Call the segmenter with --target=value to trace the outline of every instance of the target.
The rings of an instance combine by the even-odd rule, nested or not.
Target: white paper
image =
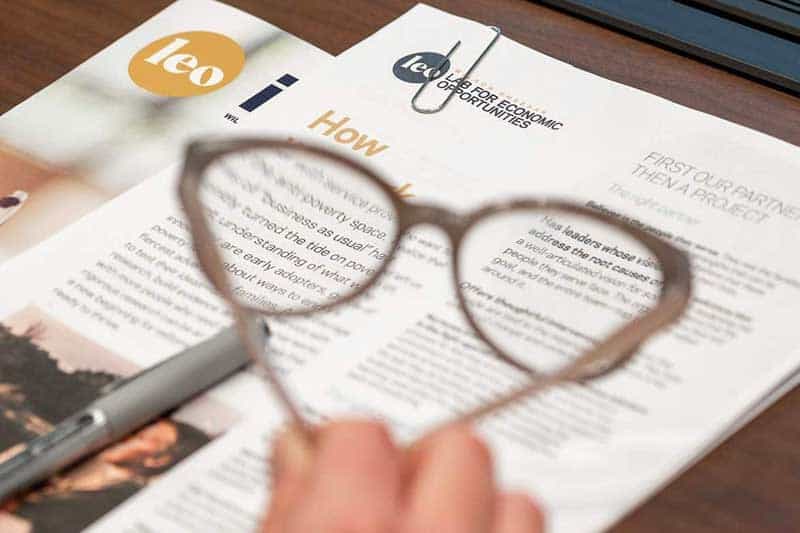
[[[785,321],[795,310],[797,283],[794,277],[798,192],[794,179],[800,160],[795,146],[594,76],[502,39],[476,71],[477,84],[527,102],[564,124],[560,129],[514,127],[457,98],[441,113],[422,116],[411,110],[409,101],[417,86],[400,82],[391,72],[396,60],[419,51],[446,51],[455,39],[463,40],[453,65],[463,71],[491,34],[485,28],[420,6],[361,45],[345,53],[320,74],[338,81],[300,93],[276,111],[282,121],[310,125],[330,109],[335,120],[350,117],[346,126],[379,139],[390,148],[368,160],[398,184],[411,181],[419,198],[465,208],[478,202],[511,194],[567,196],[608,206],[668,232],[693,255],[697,297],[682,327],[647,344],[631,372],[620,372],[580,392],[554,392],[554,406],[538,411],[540,418],[558,413],[567,421],[598,408],[589,420],[608,423],[609,433],[564,440],[553,458],[514,446],[498,436],[492,421],[485,424],[487,437],[495,443],[502,476],[507,484],[528,488],[545,501],[554,531],[601,530],[665,482],[763,405],[798,368],[797,337]],[[333,382],[327,389],[315,385],[304,399],[331,412],[381,413],[413,433],[415,424],[438,410],[429,403],[415,408],[352,377],[352,371],[384,347],[388,331],[382,329],[351,337],[324,356],[298,381],[305,383]],[[391,308],[394,332],[427,313],[454,316],[449,309],[429,308],[413,300],[402,310]],[[318,126],[305,132],[325,142],[335,135]],[[351,147],[334,141],[329,144],[352,154]],[[396,373],[400,387],[414,384]],[[433,102],[447,93],[430,91]],[[677,168],[667,157],[684,164]]]

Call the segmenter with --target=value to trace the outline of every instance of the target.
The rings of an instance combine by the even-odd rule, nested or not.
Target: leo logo
[[[393,72],[396,77],[401,80],[410,83],[423,83],[428,80],[433,80],[445,74],[450,69],[450,59],[445,60],[445,56],[441,54],[433,52],[420,52],[405,56],[398,60],[393,67]]]
[[[245,60],[244,51],[238,43],[222,34],[204,31],[190,31],[171,35],[157,40],[147,45],[134,55],[129,64],[128,72],[132,80],[140,87],[148,91],[162,96],[181,97],[205,94],[221,88],[235,79],[243,68]]]

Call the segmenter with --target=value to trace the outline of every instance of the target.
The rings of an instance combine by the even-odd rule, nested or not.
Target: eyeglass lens
[[[255,149],[226,155],[211,163],[202,177],[200,198],[213,231],[234,296],[239,302],[275,313],[310,311],[355,293],[371,278],[385,261],[397,236],[397,216],[390,195],[368,177],[335,159],[291,149]]]
[[[653,308],[657,304],[663,276],[660,266],[643,244],[615,226],[586,216],[560,210],[544,209],[520,209],[501,212],[480,219],[465,235],[458,256],[460,277],[459,286],[464,296],[468,312],[487,339],[521,366],[543,373],[553,373],[598,344],[629,321]]]

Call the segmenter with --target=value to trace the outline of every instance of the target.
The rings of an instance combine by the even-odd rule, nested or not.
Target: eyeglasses
[[[405,201],[384,178],[358,161],[309,144],[269,138],[195,142],[189,146],[178,193],[188,218],[199,265],[217,291],[227,301],[251,358],[263,367],[269,382],[296,423],[308,427],[249,324],[253,316],[304,316],[344,305],[373,288],[400,255],[399,291],[392,297],[424,300],[431,289],[429,279],[449,261],[458,306],[473,333],[498,360],[522,373],[524,381],[460,414],[458,421],[470,421],[558,384],[587,381],[621,367],[647,338],[677,319],[686,308],[692,291],[688,257],[647,226],[597,204],[581,205],[560,200],[524,198],[486,206],[465,215],[421,201]],[[449,238],[449,249],[408,230],[423,225],[437,226]]]

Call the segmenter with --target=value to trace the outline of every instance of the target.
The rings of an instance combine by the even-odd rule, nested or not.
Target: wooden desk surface
[[[581,68],[778,137],[800,145],[800,99],[791,96],[684,57],[523,0],[427,0],[432,4],[451,12],[501,27],[508,37]],[[621,532],[646,531],[800,531],[800,390],[796,389],[625,519],[613,530]],[[5,111],[80,63],[168,4],[170,0],[105,1],[101,0],[4,0],[0,13],[0,112]],[[342,3],[325,0],[228,0],[234,4],[281,27],[335,55],[364,38],[412,6],[413,0],[350,0]]]

